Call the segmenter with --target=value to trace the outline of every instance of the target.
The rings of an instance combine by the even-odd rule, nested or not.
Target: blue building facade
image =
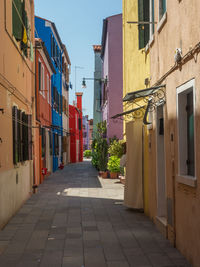
[[[63,134],[62,115],[62,62],[63,46],[61,40],[54,23],[50,21],[36,16],[35,19],[35,38],[40,38],[44,42],[49,54],[51,58],[52,63],[56,71],[56,73],[52,75],[51,82],[51,95],[52,117],[52,123],[51,127],[53,155],[53,171],[56,171],[62,161],[62,138]]]

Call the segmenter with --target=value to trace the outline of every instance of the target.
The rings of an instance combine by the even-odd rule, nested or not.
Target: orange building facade
[[[15,0],[7,0],[5,1],[0,1],[0,30],[1,34],[0,51],[0,125],[1,129],[0,134],[0,222],[0,229],[12,217],[28,197],[32,191],[33,177],[32,144],[34,140],[32,129],[34,125],[34,110],[35,100],[34,96],[35,82],[35,69],[33,52],[34,46],[34,1],[25,0],[24,2]]]

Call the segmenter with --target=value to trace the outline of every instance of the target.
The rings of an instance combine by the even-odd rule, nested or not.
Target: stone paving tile
[[[53,267],[62,266],[63,255],[63,251],[60,251],[54,250],[54,252],[50,251],[45,251],[43,257],[39,266],[42,267]]]
[[[78,164],[71,164],[65,167],[63,171],[58,171],[49,176],[39,188],[37,194],[31,196],[19,211],[4,228],[0,232],[0,267],[119,267],[157,267],[161,266],[170,267],[188,267],[190,266],[182,255],[175,249],[171,245],[158,231],[153,223],[141,212],[134,210],[126,209],[123,205],[123,196],[124,186],[116,180],[97,178],[97,172],[92,167],[89,161]]]
[[[82,267],[83,265],[83,261],[84,261],[82,256],[76,256],[78,255],[74,256],[63,257],[62,267]]]
[[[106,260],[104,255],[103,250],[102,248],[86,248],[84,251],[85,266],[88,267],[107,267]]]
[[[123,261],[108,261],[107,264],[108,267],[128,267],[131,266],[127,263],[129,262]]]

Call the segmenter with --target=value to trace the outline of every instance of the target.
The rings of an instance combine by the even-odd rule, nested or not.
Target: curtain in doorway
[[[142,159],[142,138],[143,134],[142,121],[138,120],[139,121],[132,122],[128,122],[126,125],[127,150],[126,173],[126,179],[124,199],[124,204],[129,208],[139,209],[143,209],[143,189],[142,164],[143,166]]]

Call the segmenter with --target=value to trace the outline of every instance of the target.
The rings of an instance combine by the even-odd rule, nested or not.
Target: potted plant
[[[97,124],[97,131],[95,139],[93,140],[92,147],[93,150],[92,155],[92,163],[94,167],[96,167],[97,170],[99,170],[99,175],[104,178],[107,178],[107,171],[108,153],[108,147],[107,140],[104,136],[106,132],[106,122],[102,122]]]
[[[108,161],[107,167],[108,165],[108,169],[110,172],[110,178],[117,178],[118,176],[119,171],[120,173],[120,159],[116,156],[111,156]]]
[[[92,151],[90,150],[85,150],[83,154],[85,158],[91,158],[92,155]]]
[[[108,152],[110,156],[118,156],[116,157],[121,158],[124,153],[124,149],[123,146],[124,142],[123,140],[119,140],[119,141],[115,139],[113,140],[112,140],[109,146]]]

